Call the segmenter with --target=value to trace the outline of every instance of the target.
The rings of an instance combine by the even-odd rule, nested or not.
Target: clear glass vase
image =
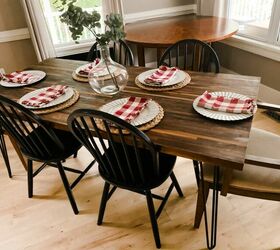
[[[92,89],[98,93],[108,95],[113,95],[124,89],[127,83],[128,79],[128,74],[126,69],[124,66],[117,63],[111,59],[109,49],[109,45],[105,46],[100,46],[100,56],[101,54],[100,62],[94,67],[92,69],[89,73],[88,78],[89,76],[89,82]]]

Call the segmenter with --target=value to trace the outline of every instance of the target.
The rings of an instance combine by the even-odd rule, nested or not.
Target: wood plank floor
[[[8,178],[2,160],[0,170],[0,185],[1,189],[0,198],[0,250],[6,250],[29,249],[27,250],[64,249],[155,249],[154,242],[146,206],[145,198],[140,195],[123,190],[117,190],[108,204],[102,226],[96,226],[97,217],[103,182],[94,168],[87,176],[73,191],[80,210],[80,215],[74,215],[67,199],[56,169],[48,168],[35,178],[34,187],[34,198],[28,200],[27,195],[26,173],[10,144],[8,144],[12,170],[14,175],[12,179]],[[247,198],[231,195],[219,198],[218,238],[217,249],[280,249],[280,203]],[[183,158],[178,158],[175,169],[175,173],[182,187],[185,197],[180,199],[174,190],[169,201],[159,220],[159,226],[162,245],[162,249],[205,249],[204,224],[197,231],[192,228],[195,209],[197,190],[191,161]],[[255,119],[254,126],[264,128],[280,134],[280,124],[259,113]],[[83,149],[79,154],[77,159],[68,160],[66,165],[79,167],[87,164],[92,157]],[[157,192],[162,194],[170,182],[166,182]],[[69,178],[73,179],[74,175],[69,174]]]

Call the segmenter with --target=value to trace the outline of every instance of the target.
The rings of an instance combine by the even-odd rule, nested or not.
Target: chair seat
[[[130,187],[130,183],[126,181],[120,182],[120,178],[116,181],[111,175],[107,175],[103,172],[101,168],[99,168],[100,174],[103,178],[112,184],[121,187],[128,189],[131,187],[134,189],[151,189],[158,186],[162,183],[169,177],[174,165],[176,160],[176,156],[172,156],[167,154],[159,153],[159,162],[160,172],[156,177],[153,171],[154,171],[152,157],[149,151],[143,149],[139,149],[139,153],[141,160],[143,164],[143,171],[145,172],[145,176],[149,176],[151,178],[145,181],[145,185],[144,187],[140,179],[137,185],[137,179]],[[117,154],[120,156],[119,161],[120,163],[126,171],[129,171],[129,167],[124,153],[120,146],[117,150],[121,151]],[[112,165],[115,166],[119,166],[113,152],[112,148],[109,148],[107,152],[108,152]],[[127,154],[131,157],[130,162],[137,162],[136,156],[134,153],[134,147],[127,147],[129,153]],[[115,167],[116,175],[120,176],[121,174],[118,168]],[[136,165],[132,165],[133,171],[137,171]],[[106,158],[103,153],[103,157],[106,163]],[[140,173],[138,177],[140,178]]]
[[[280,194],[280,171],[277,169],[268,168],[249,164],[245,164],[242,171],[233,170],[232,178],[229,187],[229,193],[238,193],[238,189],[246,190],[249,192],[254,192],[276,194]],[[250,136],[250,139],[247,150],[247,154],[252,155],[269,158],[280,159],[279,148],[280,150],[280,136],[260,129],[252,128]],[[213,180],[213,166],[208,164],[204,164],[204,180],[212,184]],[[221,174],[222,176],[222,169]]]
[[[63,144],[64,150],[62,150],[55,144],[53,142],[40,127],[39,127],[36,132],[38,132],[39,130],[40,139],[45,141],[47,145],[54,145],[51,147],[49,147],[50,152],[50,156],[43,158],[45,157],[43,157],[39,159],[35,158],[34,159],[32,155],[30,155],[22,149],[22,152],[31,158],[32,158],[37,161],[53,161],[65,159],[69,157],[79,150],[82,146],[80,142],[73,136],[71,132],[66,131],[57,129],[53,129],[53,130],[58,138],[62,143]],[[26,138],[35,142],[39,140],[34,131]]]

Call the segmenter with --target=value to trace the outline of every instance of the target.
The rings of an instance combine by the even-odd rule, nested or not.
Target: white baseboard
[[[163,8],[149,11],[139,12],[124,15],[124,19],[125,23],[132,23],[138,21],[150,19],[155,18],[170,16],[176,16],[180,15],[196,13],[197,11],[197,5],[195,4],[187,4],[189,5],[184,5],[167,8]]]
[[[17,29],[4,31],[0,31],[0,43],[15,41],[19,40],[28,39],[30,38],[30,36],[29,32],[27,28],[20,28],[22,29]]]
[[[267,102],[275,104],[280,104],[280,91],[276,90],[261,83],[260,86],[259,90],[258,99],[264,102]],[[221,73],[237,74],[239,74],[231,70],[221,67]]]

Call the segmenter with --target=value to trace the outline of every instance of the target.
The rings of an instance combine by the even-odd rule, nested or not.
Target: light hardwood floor
[[[2,161],[0,169],[0,184],[1,188],[0,209],[0,250],[30,249],[34,250],[55,249],[151,249],[155,249],[145,198],[140,195],[118,189],[109,202],[105,214],[103,226],[96,226],[100,198],[103,186],[103,181],[98,175],[96,168],[90,171],[86,178],[74,189],[74,194],[80,210],[80,215],[74,215],[67,199],[56,169],[48,168],[35,178],[34,187],[34,198],[28,200],[27,195],[26,173],[10,144],[8,144],[13,174],[13,178],[9,179]],[[280,203],[229,195],[219,198],[218,236],[217,249],[280,249]],[[206,245],[204,231],[204,223],[197,231],[192,228],[195,209],[197,190],[191,161],[183,158],[178,158],[175,168],[175,172],[182,187],[185,197],[180,199],[174,190],[158,222],[159,226],[162,244],[162,249],[205,249]],[[280,124],[259,113],[255,119],[254,126],[263,128],[280,134]],[[85,165],[92,157],[83,149],[79,154],[77,159],[67,160],[66,165],[77,166]],[[157,192],[162,194],[169,183],[165,183]],[[69,179],[73,179],[73,175],[69,175]]]

